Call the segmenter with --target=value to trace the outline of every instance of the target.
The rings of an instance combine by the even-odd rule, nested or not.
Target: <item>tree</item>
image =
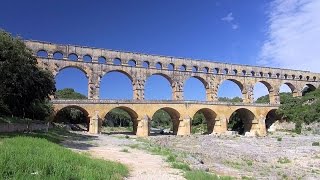
[[[280,98],[280,104],[282,104],[287,99],[292,97],[292,94],[288,92],[282,92],[279,94]],[[269,95],[264,95],[266,96],[262,96],[258,98],[255,102],[256,103],[267,103],[271,102],[269,100]]]
[[[76,92],[75,91],[74,89],[70,88],[64,88],[66,89],[58,90],[56,91],[55,95],[57,99],[86,99],[88,98],[84,95],[80,93]]]
[[[13,116],[31,118],[36,117],[42,119],[49,115],[52,111],[51,106],[48,101],[49,95],[53,95],[55,90],[55,84],[53,75],[48,71],[37,68],[37,61],[30,50],[25,46],[24,42],[17,38],[13,37],[8,33],[0,29],[0,96],[0,111],[2,115],[9,115]]]
[[[225,102],[233,102],[234,103],[239,102],[243,102],[242,98],[238,97],[231,98],[225,97],[220,97],[219,96],[218,101]]]

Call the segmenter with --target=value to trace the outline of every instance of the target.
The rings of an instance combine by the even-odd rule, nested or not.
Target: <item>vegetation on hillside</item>
[[[57,90],[55,94],[55,97],[58,99],[86,99],[88,98],[84,95],[75,91],[74,89],[70,88],[65,88],[61,90]]]
[[[281,115],[283,118],[296,123],[296,129],[299,128],[301,129],[301,123],[305,123],[308,124],[314,122],[320,122],[320,90],[318,87],[316,90],[306,93],[301,97],[293,97],[285,98],[277,111],[277,114]]]
[[[282,105],[284,101],[285,103],[285,100],[291,97],[292,97],[292,93],[287,92],[283,92],[279,94],[280,98],[280,102]],[[262,96],[258,98],[255,102],[256,103],[268,103],[270,102],[269,97],[269,95],[264,95],[266,96]]]
[[[220,97],[219,96],[218,101],[225,102],[235,102],[233,103],[238,102],[243,102],[243,99],[239,97],[230,98],[226,97]]]
[[[17,38],[13,37],[8,33],[0,29],[0,97],[0,116],[14,116],[23,118],[40,119],[44,119],[52,113],[52,107],[48,100],[49,96],[53,94],[55,90],[55,84],[53,76],[49,71],[43,70],[37,67],[37,61],[30,50],[25,45],[23,41]]]

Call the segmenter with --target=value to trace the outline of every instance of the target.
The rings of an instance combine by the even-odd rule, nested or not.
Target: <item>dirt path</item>
[[[129,145],[135,143],[134,140],[128,139],[121,139],[105,135],[100,135],[98,138],[92,141],[85,143],[81,141],[77,142],[73,141],[71,142],[65,141],[64,145],[74,150],[82,152],[89,152],[92,156],[108,160],[116,161],[124,164],[128,166],[130,170],[130,175],[125,179],[132,180],[157,180],[161,179],[170,180],[181,180],[185,179],[181,171],[176,169],[171,168],[169,164],[164,161],[163,157],[157,155],[153,155],[148,152],[141,150],[131,148],[126,145]],[[125,153],[124,149],[129,150]]]

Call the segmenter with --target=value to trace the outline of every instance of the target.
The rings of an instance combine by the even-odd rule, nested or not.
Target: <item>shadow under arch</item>
[[[235,131],[236,131],[240,134],[243,135],[247,132],[250,132],[252,127],[252,123],[255,118],[256,118],[254,114],[249,110],[245,108],[239,108],[232,113],[228,121],[228,130]]]
[[[83,131],[84,130],[89,131],[89,127],[90,119],[88,111],[81,107],[76,105],[72,105],[64,107],[61,109],[57,110],[53,119],[53,122],[64,123],[71,125],[70,128],[73,130]],[[85,125],[85,129],[82,128],[80,124]]]
[[[128,115],[130,119],[129,119],[132,123],[132,128],[133,128],[132,132],[110,132],[110,134],[136,134],[137,130],[138,122],[137,123],[138,114],[132,109],[128,107],[124,106],[121,106],[113,108],[104,114],[103,118],[105,119],[101,120],[107,123],[105,124],[108,124],[108,121],[116,121],[120,120],[121,122],[121,119],[107,119],[110,118],[116,118],[118,117],[113,117],[114,115],[119,117],[119,115],[120,114],[125,117],[127,113],[127,115]],[[102,124],[98,125],[101,126],[102,126]],[[126,127],[130,127],[130,124],[129,126]],[[124,111],[125,113],[125,114],[123,113]],[[120,118],[124,118],[122,117],[120,117]]]
[[[170,120],[172,123],[172,130],[174,135],[176,135],[178,131],[179,127],[180,119],[180,113],[176,110],[173,108],[168,107],[164,107],[162,108],[161,108],[154,112],[152,117],[152,121],[154,121],[155,115],[156,113],[160,111],[164,111],[170,116]],[[157,133],[153,133],[153,135],[157,135]],[[160,134],[164,134],[163,132],[161,133],[160,131]]]
[[[215,118],[216,120],[217,115],[214,111],[208,108],[201,108],[203,109],[199,109],[193,116],[192,123],[192,127],[190,128],[195,128],[193,127],[202,124],[206,124],[207,130],[207,131],[203,133],[207,134],[211,134],[214,130],[215,122]],[[195,122],[195,118],[198,114],[200,117],[198,118],[201,118],[202,114],[205,119],[205,121],[202,120],[202,122]]]
[[[306,93],[316,90],[316,86],[315,86],[312,84],[307,83],[306,85],[305,83],[305,85],[301,91],[302,91],[302,95],[303,97]]]
[[[281,116],[276,113],[277,109],[273,109],[269,111],[266,116],[265,123],[266,129],[267,131],[267,133],[270,128],[276,121],[281,120]]]

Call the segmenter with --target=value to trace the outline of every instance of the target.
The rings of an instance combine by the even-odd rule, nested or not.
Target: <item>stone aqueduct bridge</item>
[[[110,50],[71,45],[64,45],[35,41],[25,41],[27,47],[31,49],[37,58],[39,66],[50,71],[55,75],[63,69],[70,67],[74,67],[79,69],[85,73],[88,79],[88,100],[53,100],[55,112],[67,107],[75,107],[80,109],[87,114],[90,121],[89,130],[92,133],[99,133],[102,122],[101,118],[105,117],[108,112],[117,107],[127,111],[133,120],[134,128],[134,132],[139,136],[148,136],[150,129],[150,119],[157,110],[162,109],[169,113],[173,122],[173,128],[175,134],[182,135],[190,134],[191,124],[192,118],[196,112],[202,112],[206,118],[209,133],[213,131],[220,133],[227,131],[227,125],[233,112],[237,111],[243,121],[246,131],[261,135],[266,135],[265,119],[270,116],[279,105],[279,89],[282,84],[287,84],[290,88],[294,96],[301,96],[304,86],[314,89],[320,85],[320,74],[311,72],[276,68],[241,65],[189,59],[145,54]],[[106,74],[113,71],[120,72],[128,76],[132,83],[133,87],[133,100],[103,100],[99,99],[100,80]],[[166,78],[169,82],[172,88],[172,100],[166,101],[156,101],[144,100],[144,88],[146,80],[150,75],[160,75]],[[217,92],[220,84],[227,79],[237,84],[242,92],[243,103],[223,103],[217,101]],[[203,84],[206,90],[206,102],[194,101],[184,101],[183,96],[183,86],[185,81],[190,77],[194,77],[200,80]],[[269,92],[270,104],[255,104],[253,100],[253,87],[258,82],[263,83],[267,88]],[[76,59],[70,60],[70,56],[76,57]]]

